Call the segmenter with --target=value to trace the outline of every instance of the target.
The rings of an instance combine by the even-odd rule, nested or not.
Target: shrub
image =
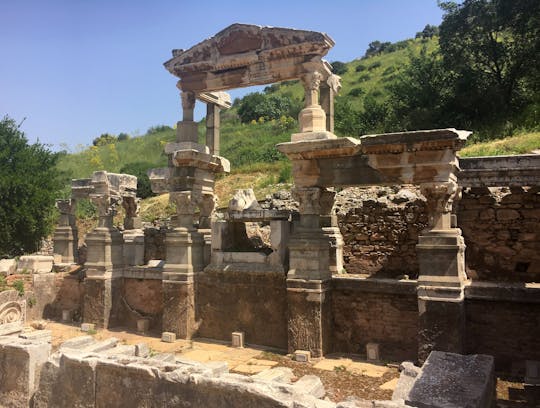
[[[332,68],[332,72],[337,75],[342,75],[346,73],[347,71],[347,65],[344,63],[340,61],[335,61],[331,63]]]
[[[369,65],[368,69],[371,70],[372,70],[381,66],[382,65],[380,61],[376,61],[374,62],[370,65]]]
[[[62,186],[60,174],[56,167],[58,154],[51,152],[44,146],[38,143],[30,145],[24,135],[12,119],[5,117],[0,121],[0,230],[0,258],[4,255],[12,256],[38,250],[41,239],[51,233],[57,212],[54,207],[55,199],[59,197]]]
[[[359,64],[355,69],[356,72],[361,72],[365,70],[366,68],[366,66],[362,64]]]
[[[349,95],[355,97],[357,97],[363,95],[365,92],[362,88],[358,87],[354,88],[353,88],[349,91]]]
[[[154,167],[151,163],[145,162],[133,162],[126,165],[120,169],[120,173],[123,173],[133,175],[137,177],[137,196],[141,198],[146,198],[151,197],[155,195],[152,191],[149,177],[146,173],[150,168]]]

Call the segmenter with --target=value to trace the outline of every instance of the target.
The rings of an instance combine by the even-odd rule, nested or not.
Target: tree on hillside
[[[0,256],[13,256],[38,250],[41,239],[52,231],[55,211],[53,206],[62,186],[56,164],[59,154],[53,153],[40,143],[30,144],[13,120],[6,116],[0,122]]]
[[[495,113],[499,117],[507,117],[517,111],[538,94],[540,82],[540,2],[536,0],[466,0],[462,3],[447,2],[440,4],[445,13],[440,29],[440,45],[445,68],[456,73],[455,92],[461,96],[456,101],[456,108],[462,107],[473,119]],[[483,102],[483,107],[478,105],[479,100]]]
[[[118,139],[113,135],[106,133],[102,134],[93,140],[93,146],[103,146],[109,144],[115,143]]]
[[[151,189],[151,185],[150,180],[147,174],[147,171],[155,166],[150,163],[146,162],[135,162],[124,165],[120,170],[120,173],[123,173],[133,175],[137,177],[137,196],[141,198],[146,198],[155,196]]]
[[[296,117],[301,108],[300,103],[285,96],[277,94],[264,94],[257,92],[245,95],[238,103],[238,114],[242,123],[248,123],[254,120],[256,121],[262,118],[265,120],[279,119],[284,116]]]

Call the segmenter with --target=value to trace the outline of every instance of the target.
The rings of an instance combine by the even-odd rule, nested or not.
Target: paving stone
[[[251,375],[253,374],[257,374],[263,371],[268,369],[268,366],[264,365],[242,364],[233,367],[233,371],[243,374]]]
[[[346,368],[351,372],[357,374],[361,374],[369,377],[378,378],[382,377],[385,373],[389,371],[387,367],[374,364],[367,363],[361,362],[353,362]]]
[[[394,390],[397,385],[399,378],[395,378],[391,380],[390,380],[379,386],[380,389],[385,390]]]
[[[314,369],[315,368],[327,371],[334,371],[336,367],[343,367],[347,368],[352,364],[352,360],[350,359],[343,358],[339,359],[335,359],[325,358],[320,361],[314,365]]]
[[[291,368],[285,367],[277,367],[268,369],[262,371],[257,374],[253,375],[253,378],[262,379],[260,380],[276,381],[286,383],[291,383],[291,379],[295,376]]]

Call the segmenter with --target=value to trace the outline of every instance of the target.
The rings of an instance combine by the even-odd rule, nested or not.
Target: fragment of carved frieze
[[[0,292],[0,335],[10,334],[22,330],[26,319],[26,301],[20,297],[18,291],[14,290],[9,290]]]
[[[218,199],[214,194],[210,193],[204,193],[200,199],[198,203],[199,208],[201,217],[206,217],[210,218],[214,215],[217,204]]]

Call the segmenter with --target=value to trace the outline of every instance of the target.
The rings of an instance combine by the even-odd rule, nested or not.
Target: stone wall
[[[381,359],[392,361],[411,360],[416,361],[418,348],[417,338],[418,330],[418,306],[415,281],[400,281],[381,279],[365,279],[341,277],[334,277],[332,295],[333,333],[334,351],[366,355],[366,344],[372,342],[379,344]]]
[[[336,198],[336,207],[340,229],[344,239],[344,260],[345,268],[349,274],[365,274],[383,278],[397,278],[407,275],[414,280],[418,275],[418,263],[416,253],[416,246],[419,232],[426,226],[427,220],[425,212],[425,200],[415,186],[397,187],[348,188],[339,193]]]
[[[150,260],[155,259],[164,260],[166,255],[165,238],[165,234],[168,228],[164,226],[159,228],[157,227],[148,227],[144,228],[144,259],[145,265]]]
[[[466,252],[467,273],[469,277],[480,280],[493,281],[540,282],[540,196],[538,189],[508,188],[471,188],[464,190],[462,198],[459,202],[458,219],[458,226],[462,229],[467,247]]]
[[[515,284],[509,285],[483,284],[485,285],[472,285],[466,288],[466,353],[480,353],[494,355],[497,370],[516,375],[524,375],[525,360],[540,360],[540,349],[539,345],[540,333],[540,285],[528,286]]]
[[[270,346],[282,349],[287,349],[287,299],[285,274],[276,272],[258,272],[253,264],[249,270],[237,270],[229,269],[225,272],[207,267],[203,273],[197,274],[196,287],[196,320],[199,328],[196,336],[230,341],[232,331],[244,331],[246,343]]]

